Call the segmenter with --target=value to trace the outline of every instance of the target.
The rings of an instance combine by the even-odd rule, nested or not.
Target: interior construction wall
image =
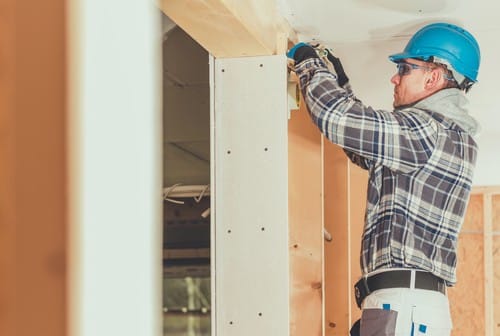
[[[464,224],[459,240],[459,249],[457,274],[458,280],[457,285],[449,290],[449,295],[454,327],[453,336],[481,335],[492,336],[500,335],[500,189],[495,187],[485,187],[474,190],[470,200]]]
[[[324,257],[325,298],[324,302],[325,312],[325,335],[348,335],[351,326],[361,315],[355,301],[353,286],[361,275],[359,259],[362,232],[364,225],[364,216],[366,204],[366,193],[368,173],[352,163],[346,156],[340,147],[331,143],[325,138],[324,143],[324,205],[325,227],[331,235],[331,240],[325,242]]]
[[[492,196],[492,224],[493,230],[492,234],[493,242],[493,274],[494,279],[493,284],[493,296],[494,300],[493,317],[493,327],[495,331],[494,334],[496,336],[500,335],[500,195],[496,194]]]

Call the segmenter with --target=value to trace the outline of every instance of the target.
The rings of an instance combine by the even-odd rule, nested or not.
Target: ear
[[[425,80],[424,89],[432,91],[441,88],[443,80],[442,72],[440,68],[436,68],[429,71],[427,72]]]

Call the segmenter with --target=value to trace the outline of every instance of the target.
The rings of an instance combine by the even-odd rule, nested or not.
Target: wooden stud
[[[321,135],[310,119],[303,102],[299,110],[293,112],[289,123],[288,134],[289,140],[288,144],[289,152],[288,164],[289,170],[289,240],[291,281],[290,288],[290,335],[295,336],[307,335],[314,336],[322,336],[322,249],[323,233],[322,210],[322,182]]]
[[[324,160],[325,192],[325,227],[332,235],[332,242],[325,244],[325,321],[325,335],[348,335],[352,323],[359,318],[360,310],[356,305],[353,293],[353,285],[361,275],[359,260],[361,234],[364,226],[364,216],[366,204],[366,193],[367,173],[358,167],[351,163],[341,148],[325,140]]]
[[[485,321],[485,336],[492,336],[495,334],[494,323],[494,296],[493,283],[494,279],[493,268],[493,243],[492,230],[493,226],[492,221],[492,196],[489,192],[484,195],[484,277],[485,291],[484,295],[485,301],[484,309]]]
[[[278,15],[274,2],[265,0],[240,1],[218,0],[158,0],[158,7],[209,52],[216,57],[229,57],[271,55],[286,52],[286,44],[290,28]]]

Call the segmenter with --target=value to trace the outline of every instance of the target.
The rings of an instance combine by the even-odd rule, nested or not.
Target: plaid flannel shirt
[[[361,247],[361,266],[363,274],[384,268],[413,268],[428,271],[445,280],[449,286],[456,282],[457,243],[472,184],[472,178],[477,152],[477,146],[473,138],[452,120],[437,112],[410,107],[394,111],[377,110],[365,105],[354,97],[349,84],[339,87],[335,75],[331,74],[320,59],[309,59],[295,66],[302,92],[311,117],[322,133],[332,142],[342,147],[352,161],[369,172],[365,221]]]

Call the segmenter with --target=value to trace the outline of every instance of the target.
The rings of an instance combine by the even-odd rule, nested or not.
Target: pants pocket
[[[448,312],[432,308],[434,307],[414,307],[412,314],[412,324],[413,336],[448,336],[451,334],[452,324],[451,319]]]
[[[362,313],[360,328],[360,336],[394,336],[396,327],[397,315],[397,311],[382,309],[373,308],[371,309],[364,309]]]

